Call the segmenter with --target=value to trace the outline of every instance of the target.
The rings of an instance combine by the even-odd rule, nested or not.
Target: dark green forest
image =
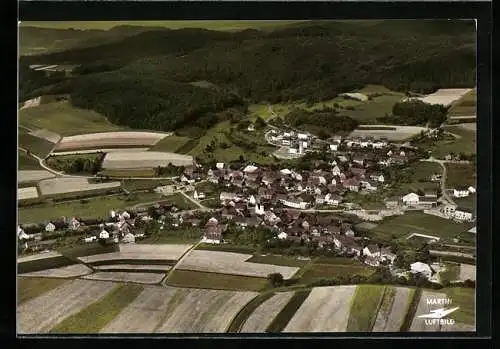
[[[359,122],[347,116],[340,115],[335,109],[331,108],[322,108],[324,109],[311,111],[301,110],[295,110],[289,113],[286,117],[286,122],[293,127],[305,130],[317,135],[321,138],[327,138],[330,136],[340,132],[350,132],[357,128]]]
[[[393,116],[386,116],[379,118],[379,121],[389,123],[393,123],[401,125],[408,125],[412,126],[429,124],[429,127],[437,127],[445,121],[447,116],[448,107],[440,105],[430,105],[420,101],[412,101],[408,102],[400,102],[395,104],[392,111]]]
[[[95,110],[107,116],[111,122],[137,128],[172,130],[188,125],[205,128],[218,121],[226,109],[244,110],[249,103],[266,102],[273,103],[295,101],[316,102],[333,98],[340,93],[351,91],[369,84],[383,85],[394,91],[428,93],[440,88],[461,87],[474,87],[476,78],[475,26],[473,21],[405,21],[397,20],[365,22],[311,22],[269,32],[250,30],[238,32],[224,32],[201,29],[153,29],[135,34],[128,33],[123,39],[113,38],[101,43],[96,39],[93,46],[73,48],[65,51],[21,57],[20,100],[25,100],[41,94],[71,93],[71,103],[76,106]],[[29,71],[28,64],[70,64],[81,65],[71,75],[50,77]],[[192,82],[206,81],[216,88],[192,85]]]

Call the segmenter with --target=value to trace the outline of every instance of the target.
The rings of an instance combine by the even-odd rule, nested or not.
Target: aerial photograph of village
[[[218,334],[237,335],[291,333],[476,332],[476,28],[474,20],[386,20],[206,21],[78,22],[20,22],[19,27],[17,278],[17,335],[52,334]]]

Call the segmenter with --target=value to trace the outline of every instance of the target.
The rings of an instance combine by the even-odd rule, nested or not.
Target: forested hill
[[[398,91],[430,92],[438,88],[455,87],[471,87],[475,85],[475,26],[473,21],[347,21],[302,23],[269,32],[250,30],[238,32],[224,32],[201,29],[186,29],[178,30],[156,29],[129,36],[114,42],[48,54],[21,58],[21,68],[30,64],[81,64],[71,77],[50,81],[30,81],[32,74],[23,74],[29,81],[20,80],[23,86],[21,98],[34,97],[42,91],[71,93],[72,103],[99,111],[114,121],[131,126],[136,118],[144,118],[140,123],[149,128],[178,128],[186,120],[192,121],[207,114],[251,102],[284,102],[292,100],[304,100],[314,102],[333,98],[340,93],[354,90],[368,84],[379,84]],[[189,85],[197,81],[206,81],[218,86],[218,91]],[[119,105],[125,96],[134,103],[134,111]],[[184,114],[170,120],[174,113]],[[171,109],[176,104],[184,107]]]

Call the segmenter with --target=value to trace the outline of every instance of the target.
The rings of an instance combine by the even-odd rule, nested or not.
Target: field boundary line
[[[388,292],[388,286],[384,286],[384,288],[379,300],[378,304],[376,308],[375,315],[372,319],[369,329],[370,329],[370,332],[373,332],[373,328],[375,324],[382,305],[386,296],[387,296]]]
[[[408,303],[408,304],[403,321],[400,328],[400,332],[409,332],[409,330],[414,319],[420,300],[422,292],[422,288],[415,288],[414,291],[412,298]]]
[[[271,298],[275,295],[275,292],[266,292],[258,294],[247,302],[235,315],[232,319],[225,331],[225,333],[239,333],[244,325],[248,319],[258,307]],[[257,304],[248,315],[241,322],[238,326],[234,325],[235,322],[241,315],[246,309],[252,307],[256,302]]]
[[[172,274],[182,261],[183,259],[187,257],[192,250],[196,249],[196,247],[201,243],[201,239],[199,242],[191,246],[188,250],[183,253],[177,261],[172,267],[166,274],[164,278],[160,281],[160,285],[164,286],[168,286],[167,285],[166,283],[170,275]]]

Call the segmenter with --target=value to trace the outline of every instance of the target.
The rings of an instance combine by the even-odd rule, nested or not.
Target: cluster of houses
[[[304,154],[306,150],[310,149],[312,147],[314,140],[309,134],[291,131],[281,131],[273,128],[270,132],[270,141],[274,144],[288,147],[289,153],[292,154]]]

